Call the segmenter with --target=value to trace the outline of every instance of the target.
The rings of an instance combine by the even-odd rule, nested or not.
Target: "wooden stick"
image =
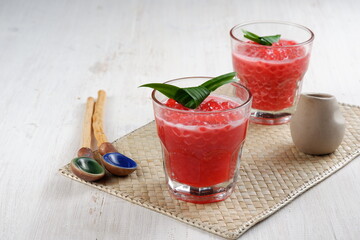
[[[104,109],[106,94],[107,93],[103,90],[99,90],[98,93],[98,98],[95,105],[95,110],[93,116],[93,128],[95,137],[97,141],[98,146],[100,146],[102,143],[107,142],[107,138],[104,132],[103,121]]]
[[[92,124],[92,117],[94,109],[94,98],[90,97],[87,100],[85,115],[84,121],[83,124],[82,144],[82,147],[89,148],[91,148],[91,142]]]

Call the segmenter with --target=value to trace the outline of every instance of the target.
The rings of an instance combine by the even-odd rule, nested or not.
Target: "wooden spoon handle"
[[[95,105],[95,110],[93,116],[93,126],[94,134],[99,146],[104,142],[107,142],[107,138],[104,132],[103,121],[104,109],[106,94],[107,93],[103,90],[99,90],[98,93],[98,98]]]
[[[92,117],[94,109],[94,98],[90,97],[87,100],[85,115],[84,121],[83,124],[82,144],[82,147],[89,148],[91,148],[91,142],[92,124],[91,126],[92,121]]]

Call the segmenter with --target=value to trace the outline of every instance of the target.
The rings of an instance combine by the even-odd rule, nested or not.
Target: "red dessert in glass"
[[[278,111],[293,106],[299,85],[308,67],[309,59],[310,55],[306,53],[305,49],[301,46],[287,48],[282,46],[292,46],[298,44],[294,41],[284,40],[280,40],[280,42],[274,43],[271,48],[258,47],[259,44],[254,42],[247,42],[256,46],[246,45],[238,46],[237,51],[234,51],[232,56],[234,68],[242,84],[246,85],[253,94],[253,108],[268,111]]]
[[[155,117],[158,135],[162,146],[165,170],[170,191],[175,198],[196,203],[204,203],[220,201],[226,199],[231,193],[235,185],[240,161],[241,149],[245,139],[250,113],[251,95],[244,87],[237,83],[228,85],[230,96],[225,95],[211,94],[196,110],[185,108],[174,100],[165,98],[161,100],[153,92]],[[234,89],[242,91],[243,99],[235,95]]]
[[[163,118],[157,117],[156,121],[159,138],[161,139],[164,149],[166,149],[164,157],[168,173],[174,181],[197,187],[206,187],[229,181],[233,176],[241,146],[245,139],[248,122],[249,121],[238,113],[212,114],[196,114],[201,111],[209,112],[229,109],[231,107],[240,106],[237,103],[219,98],[210,97],[195,110],[193,114],[184,114],[174,111],[170,111],[165,114]],[[169,104],[170,100],[165,105],[173,107],[173,104]]]
[[[233,66],[241,83],[250,89],[253,96],[252,115],[251,120],[256,123],[267,124],[281,124],[289,121],[298,99],[301,89],[302,81],[309,64],[313,34],[310,30],[302,26],[290,23],[274,22],[259,22],[235,26],[231,31],[232,43],[232,54]],[[281,34],[281,40],[269,46],[263,45],[249,40],[243,37],[242,28],[263,36],[272,34]]]

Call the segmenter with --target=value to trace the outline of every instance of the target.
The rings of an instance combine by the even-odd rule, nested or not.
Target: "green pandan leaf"
[[[149,87],[157,90],[162,93],[166,96],[176,101],[184,106],[188,108],[195,109],[209,96],[212,91],[214,91],[221,86],[228,83],[237,81],[234,78],[236,74],[235,72],[222,75],[209,80],[199,86],[196,87],[180,88],[176,86],[168,84],[156,83],[144,84],[139,87]]]
[[[184,94],[183,96],[190,96],[191,99],[188,101],[182,99],[183,97],[181,96],[180,95],[179,101],[175,99],[177,101],[183,105],[184,106],[193,109],[197,108],[210,94],[212,92],[210,91],[204,87],[200,86],[196,87],[186,88],[182,89],[188,94]],[[186,97],[184,98],[188,99],[188,97]]]
[[[232,73],[225,74],[214,78],[209,80],[201,85],[202,86],[206,88],[211,91],[214,91],[219,87],[228,83],[233,82],[234,82],[234,78],[236,74],[235,72],[230,72]]]
[[[270,46],[274,43],[279,41],[281,36],[280,34],[269,36],[259,36],[251,32],[244,30],[242,30],[244,34],[244,37],[250,40],[260,44],[263,45]]]
[[[267,42],[271,43],[271,45],[274,43],[278,42],[280,39],[281,35],[279,34],[271,36],[265,36],[261,37],[262,39],[267,41]]]
[[[182,95],[182,94],[178,92],[182,92],[181,88],[172,85],[159,83],[148,83],[150,84],[146,84],[139,86],[142,87],[147,87],[155,89],[162,93],[169,98],[176,99],[174,98],[178,95]]]

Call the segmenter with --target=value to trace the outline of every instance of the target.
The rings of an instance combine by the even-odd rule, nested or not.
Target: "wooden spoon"
[[[82,148],[79,149],[77,155],[79,156],[71,161],[70,167],[73,173],[80,178],[86,181],[94,181],[98,180],[104,176],[105,172],[104,168],[97,161],[93,159],[94,157],[91,147],[92,117],[94,106],[94,100],[91,96],[87,100],[85,115],[83,126],[82,144]]]
[[[99,153],[103,156],[102,160],[103,164],[108,171],[114,175],[121,176],[126,176],[136,170],[138,164],[133,160],[129,158],[118,152],[114,146],[108,141],[106,136],[104,132],[103,122],[104,108],[106,95],[106,91],[100,90],[98,93],[98,97],[97,101],[95,105],[95,110],[93,116],[93,126],[95,138],[97,139],[99,149]]]

